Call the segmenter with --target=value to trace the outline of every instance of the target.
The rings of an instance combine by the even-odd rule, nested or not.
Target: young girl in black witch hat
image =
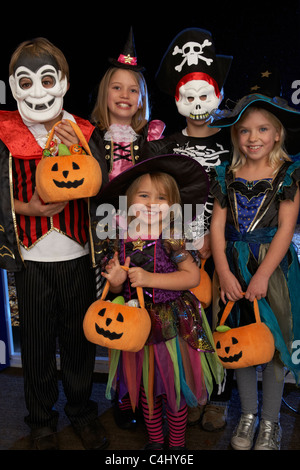
[[[253,314],[250,301],[258,300],[261,318],[270,329],[274,337],[276,351],[273,360],[263,366],[263,405],[259,431],[254,450],[278,450],[280,446],[281,431],[279,417],[284,379],[285,366],[293,373],[298,384],[300,377],[300,366],[292,362],[293,340],[300,338],[300,298],[296,294],[300,280],[300,270],[298,258],[291,243],[299,211],[299,194],[300,164],[292,161],[283,148],[285,130],[300,128],[300,113],[290,108],[284,100],[257,94],[250,94],[241,99],[231,113],[227,111],[225,117],[216,120],[213,125],[220,127],[232,125],[232,140],[235,147],[231,166],[224,164],[216,169],[216,180],[211,189],[216,198],[211,225],[213,255],[218,276],[221,302],[216,299],[216,316],[223,310],[226,299],[237,302],[231,316],[231,328],[253,322]],[[258,425],[257,382],[255,366],[235,370],[241,401],[242,415],[230,441],[234,449],[251,450]],[[241,300],[244,291],[246,300]]]
[[[185,447],[185,433],[187,418],[187,405],[196,406],[205,403],[212,388],[212,374],[217,382],[222,379],[223,369],[211,344],[210,329],[199,301],[190,290],[199,284],[199,268],[192,255],[187,249],[183,235],[178,239],[173,232],[174,220],[169,233],[165,229],[169,221],[168,214],[170,207],[176,204],[189,204],[195,208],[196,202],[201,204],[206,200],[208,188],[207,176],[202,168],[195,160],[179,155],[172,157],[172,164],[170,168],[170,155],[151,158],[138,164],[114,178],[102,193],[102,200],[118,208],[118,194],[126,194],[128,198],[128,208],[137,203],[135,222],[139,228],[137,233],[130,233],[128,224],[127,233],[117,240],[110,240],[106,247],[107,256],[105,277],[109,280],[112,292],[123,294],[126,301],[134,297],[136,287],[143,287],[145,306],[151,318],[151,331],[145,347],[136,353],[111,350],[111,363],[116,365],[110,368],[107,393],[109,398],[112,381],[119,380],[119,399],[129,393],[134,406],[140,397],[149,439],[146,449],[164,450],[164,441],[162,407],[165,399],[169,434],[169,449],[181,449]],[[128,275],[119,265],[129,266]]]
[[[110,180],[126,169],[132,166],[138,161],[143,144],[149,141],[161,138],[165,126],[163,122],[156,120],[149,122],[149,107],[147,86],[143,73],[144,67],[137,64],[132,28],[128,39],[118,59],[108,59],[112,66],[106,72],[100,83],[96,103],[92,115],[92,121],[101,129],[105,148],[105,157],[107,161]]]

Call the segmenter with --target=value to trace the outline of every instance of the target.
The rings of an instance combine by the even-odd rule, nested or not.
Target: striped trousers
[[[56,362],[57,344],[59,347],[62,383],[67,400],[65,411],[74,427],[79,427],[88,423],[98,416],[97,404],[90,400],[95,357],[95,345],[87,341],[84,335],[82,324],[85,313],[90,304],[95,300],[95,279],[94,270],[90,268],[89,255],[74,260],[52,263],[34,262],[26,261],[22,271],[15,273],[15,277],[20,320],[21,352],[24,381],[24,389],[26,405],[29,413],[25,418],[25,422],[33,429],[47,426],[55,430],[57,425],[58,415],[54,408],[58,395],[57,371]]]

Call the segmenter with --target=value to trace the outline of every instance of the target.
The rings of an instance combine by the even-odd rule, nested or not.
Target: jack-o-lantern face
[[[45,157],[38,163],[36,174],[36,182],[38,193],[44,202],[58,202],[93,196],[97,194],[101,186],[102,180],[102,175],[100,167],[97,161],[91,155],[84,155],[72,154],[74,155],[53,156]]]
[[[74,177],[77,170],[80,170],[80,166],[75,161],[71,161],[72,166],[70,169],[66,169],[66,165],[64,164],[65,165],[60,164],[64,169],[59,173],[59,166],[58,162],[54,163],[52,166],[51,171],[53,172],[57,172],[59,176],[61,172],[61,177],[65,179],[59,181],[55,179],[54,174],[53,177],[53,181],[56,186],[60,188],[76,188],[84,183],[84,177],[79,180],[75,179],[73,180],[69,180],[68,177],[69,179],[74,172]]]
[[[134,352],[141,350],[145,344],[149,335],[151,327],[151,321],[148,313],[146,309],[142,308],[133,307],[112,302],[108,302],[102,299],[94,302],[89,308],[84,318],[83,327],[86,338],[91,342],[108,348]]]
[[[119,333],[115,332],[116,331],[111,331],[111,328],[114,327],[114,322],[117,322],[116,325],[119,330],[119,327],[123,328],[123,326],[118,325],[118,321],[120,323],[124,323],[124,318],[120,311],[114,321],[111,317],[112,316],[105,315],[107,314],[107,310],[106,308],[102,308],[98,313],[99,317],[103,317],[103,320],[107,329],[103,329],[105,328],[99,326],[98,323],[95,323],[95,328],[97,333],[112,341],[120,339],[123,335],[123,331]],[[110,329],[107,328],[110,327]],[[102,321],[101,324],[103,323]]]
[[[273,358],[274,352],[274,339],[268,327],[263,323],[259,322],[232,329],[225,325],[220,325],[213,334],[216,351],[221,362],[224,368],[242,368],[262,364],[268,362]]]
[[[100,166],[96,159],[92,155],[86,140],[81,130],[77,124],[69,120],[69,122],[79,140],[80,144],[73,144],[68,148],[64,143],[58,144],[52,139],[55,131],[55,127],[62,121],[57,122],[50,132],[45,148],[43,151],[43,157],[37,166],[36,173],[36,186],[38,194],[45,203],[51,203],[68,201],[73,199],[88,198],[94,196],[99,192],[102,182],[102,174]],[[58,156],[56,154],[58,149]]]
[[[242,358],[243,352],[239,350],[239,346],[235,346],[240,342],[233,336],[229,337],[228,335],[228,342],[224,341],[223,339],[222,346],[221,348],[221,342],[217,341],[216,345],[216,349],[220,359],[223,363],[230,363],[237,362]]]

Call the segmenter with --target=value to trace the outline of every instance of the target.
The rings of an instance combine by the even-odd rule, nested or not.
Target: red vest
[[[31,198],[35,189],[35,177],[36,167],[42,156],[42,148],[39,146],[34,137],[22,120],[18,111],[0,111],[0,138],[10,152],[13,157],[13,190],[14,198],[27,203]],[[29,248],[34,244],[53,227],[68,236],[82,245],[86,244],[88,237],[88,217],[86,203],[80,199],[69,202],[61,213],[56,215],[52,218],[44,217],[33,217],[16,214],[16,218],[19,238],[20,242],[26,247]],[[79,125],[88,143],[94,128],[88,121],[75,117],[76,123]]]

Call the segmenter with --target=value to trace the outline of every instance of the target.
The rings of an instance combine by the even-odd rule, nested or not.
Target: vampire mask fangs
[[[31,57],[24,54],[19,59],[14,70],[14,74],[10,75],[9,80],[12,93],[17,102],[19,111],[22,118],[25,123],[47,122],[59,116],[62,110],[63,104],[63,99],[68,87],[67,77],[62,77],[62,72],[59,70],[55,60],[50,56],[46,55],[37,57]]]

